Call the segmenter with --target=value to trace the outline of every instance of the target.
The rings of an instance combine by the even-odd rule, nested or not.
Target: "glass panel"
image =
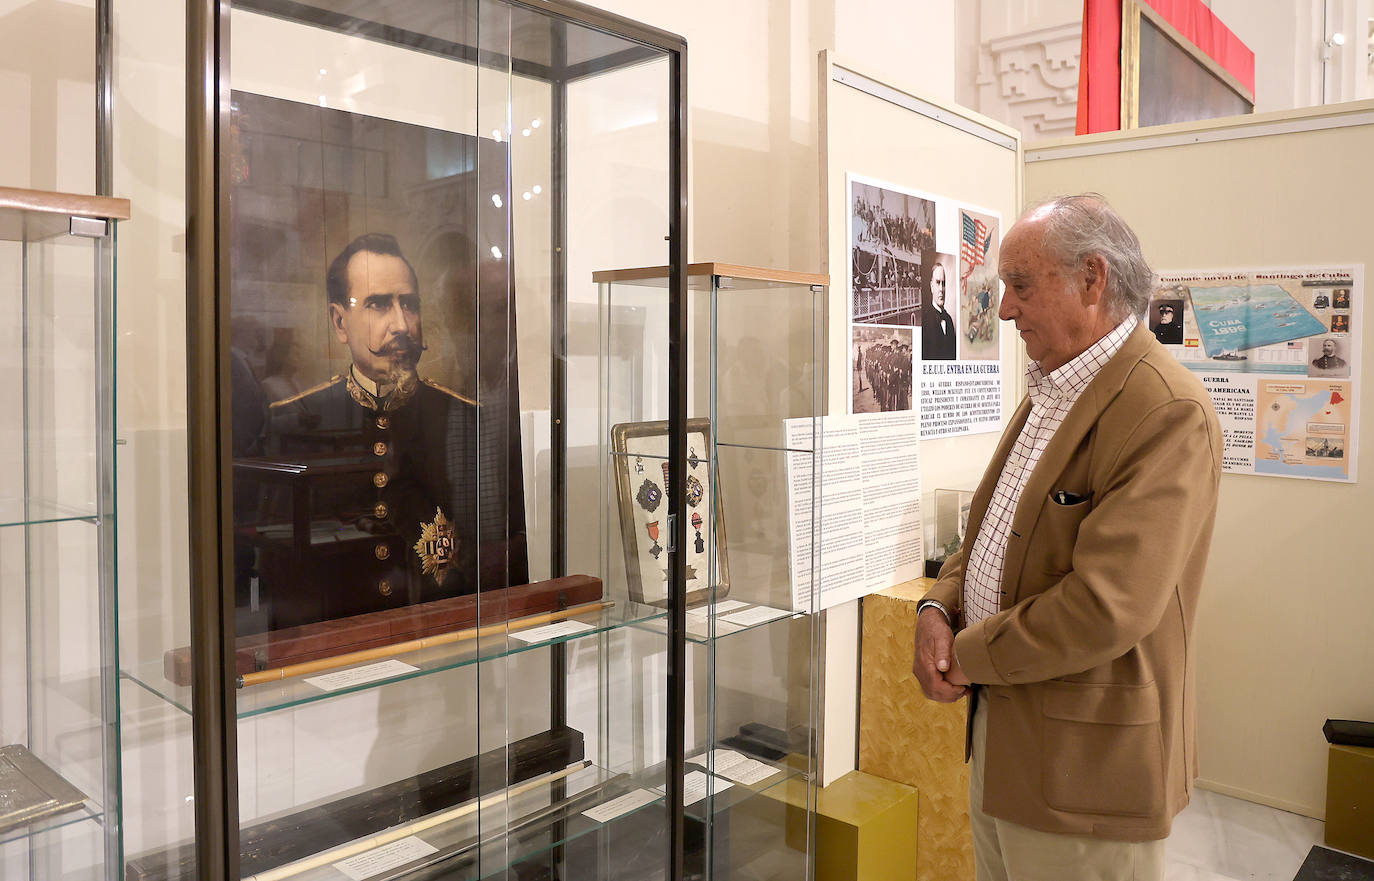
[[[109,271],[102,240],[66,235],[67,218],[25,216],[13,229],[51,229],[51,237],[40,241],[0,242],[0,370],[8,377],[0,403],[11,414],[0,435],[0,599],[0,760],[7,785],[17,791],[0,812],[0,875],[22,881],[47,877],[98,878],[105,876],[105,829],[118,830],[114,791],[108,787],[110,678],[103,652],[108,643],[101,599],[100,518],[103,513],[97,479],[107,433],[101,427],[98,391],[102,381],[98,356],[108,339],[100,299]],[[20,212],[6,208],[6,228]],[[27,808],[23,822],[15,812]]]
[[[725,545],[716,556],[729,562],[713,579],[713,606],[700,612],[709,625],[706,638],[693,638],[705,672],[709,725],[697,756],[702,767],[731,785],[712,799],[709,818],[714,867],[720,875],[757,872],[780,877],[807,877],[812,838],[809,805],[813,799],[816,655],[818,618],[811,593],[817,562],[807,524],[815,521],[810,488],[818,485],[822,290],[812,286],[717,276],[712,292],[712,358],[694,365],[694,375],[709,374],[710,403],[716,436],[712,449],[719,503],[709,514],[720,519],[708,534]]]
[[[591,284],[594,272],[667,263],[669,214],[669,66],[667,57],[632,44],[608,45],[606,35],[570,26],[565,41],[569,65],[592,72],[567,87],[567,361],[567,551],[569,571],[600,571],[606,583],[606,601],[657,610],[642,626],[603,636],[595,653],[578,651],[569,657],[569,723],[589,733],[589,754],[607,771],[625,775],[635,809],[605,820],[595,832],[566,849],[571,878],[663,877],[667,847],[666,771],[667,699],[666,576],[669,534],[667,485],[670,352],[670,301],[667,289],[613,283]],[[640,59],[638,65],[604,72],[583,64],[591,53]],[[597,793],[599,804],[615,806],[616,790]]]

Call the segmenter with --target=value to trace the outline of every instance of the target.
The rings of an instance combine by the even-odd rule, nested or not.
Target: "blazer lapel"
[[[1008,543],[1003,572],[1003,609],[1017,601],[1022,566],[1027,548],[1027,541],[1034,529],[1046,496],[1057,488],[1056,483],[1084,438],[1097,423],[1102,413],[1120,391],[1134,367],[1145,355],[1155,338],[1143,322],[1126,340],[1120,349],[1088,384],[1052,437],[1020,495],[1012,524],[1012,536]]]

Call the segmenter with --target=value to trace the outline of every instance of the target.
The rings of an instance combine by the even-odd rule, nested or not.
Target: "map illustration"
[[[1349,461],[1345,453],[1351,421],[1349,402],[1351,391],[1349,382],[1283,382],[1260,382],[1255,443],[1255,473],[1334,480],[1349,480]]]

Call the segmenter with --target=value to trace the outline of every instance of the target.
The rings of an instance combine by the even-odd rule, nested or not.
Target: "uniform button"
[[[373,483],[378,488],[383,488],[389,483],[389,478],[387,474],[379,471],[373,475]]]
[[[389,546],[385,544],[378,544],[375,548],[375,555],[378,560],[385,560],[389,558],[390,554]]]
[[[377,519],[382,520],[386,519],[389,513],[389,509],[387,505],[379,502],[374,508],[374,515]]]
[[[377,456],[384,456],[387,452],[387,443],[379,441],[373,444],[373,453]]]
[[[379,416],[376,420],[376,427],[381,430],[388,430],[390,423],[389,417],[385,416]]]
[[[380,594],[385,597],[391,595],[392,591],[392,587],[390,581],[386,579],[382,579],[377,586]]]

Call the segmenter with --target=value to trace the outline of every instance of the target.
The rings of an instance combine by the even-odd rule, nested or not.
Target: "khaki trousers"
[[[974,720],[974,739],[970,783],[970,811],[977,881],[1162,881],[1164,873],[1165,841],[1121,842],[1039,831],[986,815],[982,810],[984,774],[983,764],[987,729],[986,701],[979,701]]]

